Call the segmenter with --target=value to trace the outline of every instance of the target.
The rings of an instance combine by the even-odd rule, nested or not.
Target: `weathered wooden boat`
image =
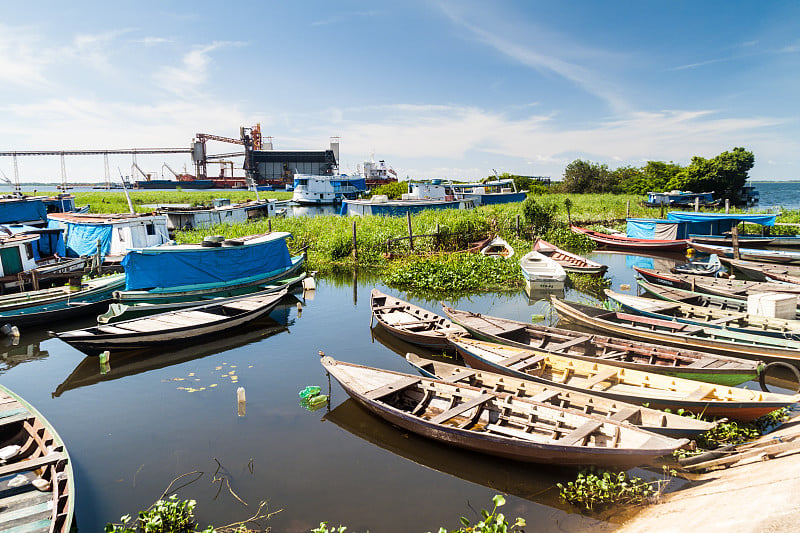
[[[81,276],[86,262],[86,257],[74,257],[70,258],[54,256],[42,257],[34,249],[40,239],[40,234],[22,232],[14,233],[6,227],[2,227],[4,231],[0,232],[0,294],[28,289],[37,290],[68,281],[72,278]]]
[[[13,294],[0,297],[0,323],[14,325],[19,327],[46,324],[93,314],[107,307],[112,301],[112,293],[125,285],[125,274],[116,274],[90,280],[75,289],[65,286]]]
[[[513,247],[506,241],[498,236],[494,238],[481,248],[479,252],[483,255],[493,257],[498,257],[509,258],[513,256],[515,252]]]
[[[731,297],[740,296],[757,293],[775,292],[782,293],[789,293],[800,295],[800,286],[787,283],[770,283],[735,279],[715,278],[685,274],[675,273],[659,270],[643,268],[634,266],[634,271],[651,283],[688,290]]]
[[[762,366],[757,362],[692,350],[685,347],[679,348],[600,335],[592,335],[567,329],[544,326],[459,310],[444,306],[444,311],[448,318],[463,327],[475,338],[523,348],[535,349],[592,362],[597,361],[609,365],[695,380],[733,386],[758,378]]]
[[[465,334],[466,330],[454,324],[447,318],[405,301],[373,289],[371,293],[370,305],[373,318],[388,331],[397,337],[407,342],[433,349],[446,350],[450,348],[447,337],[453,335]]]
[[[105,350],[125,350],[150,347],[161,344],[193,341],[203,337],[217,334],[235,328],[269,313],[288,292],[284,289],[277,293],[262,294],[257,293],[220,303],[212,303],[175,311],[124,321],[111,325],[102,325],[83,329],[51,334],[89,355],[97,355]]]
[[[738,248],[739,259],[755,261],[786,264],[800,264],[800,251],[768,249],[744,248]],[[693,241],[691,246],[698,251],[709,254],[716,254],[721,257],[734,258],[734,250],[732,246],[722,246],[698,243]]]
[[[456,365],[441,360],[424,358],[412,353],[407,353],[406,360],[425,376],[457,384],[461,383],[501,393],[511,394],[521,399],[537,401],[575,410],[616,421],[629,423],[643,429],[672,437],[692,437],[715,428],[716,423],[682,416],[637,405],[602,397],[588,393],[493,372]]]
[[[692,244],[727,246],[732,246],[733,239],[730,234],[722,235],[708,235],[690,234],[689,238]],[[737,237],[739,245],[749,248],[763,248],[771,245],[777,240],[773,237],[767,236],[739,234]]]
[[[198,294],[195,300],[166,301],[158,303],[139,302],[127,304],[116,302],[109,304],[106,312],[97,316],[97,324],[108,324],[149,315],[211,303],[223,303],[228,300],[233,300],[242,296],[258,292],[262,294],[279,291],[285,288],[290,290],[300,284],[308,275],[304,272],[298,275],[276,280],[273,284],[266,285],[242,287],[234,290],[217,292],[210,294]]]
[[[779,265],[774,263],[770,263],[723,258],[720,260],[734,270],[742,273],[749,279],[757,281],[776,282],[800,284],[800,266],[796,265]]]
[[[321,360],[323,366],[339,383],[350,396],[371,412],[387,421],[408,431],[458,447],[520,461],[575,466],[593,465],[605,467],[624,468],[651,463],[656,459],[688,444],[688,440],[677,440],[603,418],[528,400],[521,400],[509,394],[494,393],[475,387],[341,362],[325,355]]]
[[[562,320],[588,329],[644,342],[659,343],[711,352],[734,357],[743,357],[769,362],[789,363],[800,367],[800,342],[791,340],[737,332],[645,317],[551,298],[551,302]]]
[[[472,368],[500,373],[616,400],[639,405],[645,404],[654,409],[687,410],[695,414],[713,417],[724,417],[744,421],[752,420],[780,408],[800,401],[800,395],[786,395],[711,384],[612,366],[597,362],[584,361],[528,348],[523,348],[463,337],[452,337],[450,341],[467,364]]]
[[[562,266],[566,272],[601,276],[607,271],[608,267],[597,262],[564,250],[542,239],[537,239],[533,247],[534,250],[552,259]]]
[[[665,251],[680,251],[686,249],[689,243],[688,239],[650,239],[634,238],[621,235],[614,235],[602,233],[577,226],[571,225],[570,228],[573,232],[585,235],[600,246],[614,248],[631,250],[652,251],[656,250]]]
[[[605,288],[604,292],[607,298],[617,303],[626,311],[645,316],[714,328],[724,328],[730,331],[775,337],[785,339],[800,340],[800,321],[794,320],[785,320],[740,312],[692,305],[687,303],[679,302],[669,302],[660,299],[646,298],[618,293]]]
[[[297,275],[303,270],[305,255],[291,256],[286,243],[291,234],[286,232],[272,232],[232,239],[207,239],[198,244],[165,245],[130,249],[122,262],[126,275],[126,289],[115,294],[117,301],[126,304],[145,302],[154,303],[194,301],[210,295],[235,295],[230,292],[273,283],[278,280]]]
[[[520,264],[524,278],[528,287],[533,288],[547,288],[554,287],[565,282],[567,276],[562,266],[552,259],[532,249],[520,259]]]
[[[11,533],[35,532],[68,533],[73,525],[75,491],[72,465],[64,443],[53,427],[36,409],[15,393],[0,385],[0,462],[0,530]]]
[[[648,295],[668,301],[686,303],[695,306],[711,308],[743,313],[747,313],[747,300],[746,295],[727,297],[706,293],[702,293],[655,284],[650,283],[643,279],[637,278],[637,283]],[[795,317],[800,320],[800,307],[798,307]]]
[[[674,273],[690,274],[704,276],[712,276],[717,277],[726,273],[726,270],[719,258],[716,254],[712,254],[706,261],[693,261],[675,266],[670,270]]]

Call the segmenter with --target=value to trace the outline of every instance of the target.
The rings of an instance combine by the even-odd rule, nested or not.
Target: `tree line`
[[[563,182],[555,183],[548,187],[528,177],[503,174],[502,178],[513,178],[518,189],[537,192],[639,194],[677,190],[696,192],[714,192],[714,198],[729,199],[735,203],[741,199],[742,189],[749,177],[748,173],[754,165],[754,154],[739,146],[710,159],[694,156],[686,167],[672,162],[649,161],[642,167],[624,166],[612,170],[605,164],[577,159],[568,164],[564,171]],[[487,179],[496,179],[495,175]]]

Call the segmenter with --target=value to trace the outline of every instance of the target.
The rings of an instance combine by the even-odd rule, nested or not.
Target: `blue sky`
[[[568,163],[579,158],[618,167],[654,160],[687,164],[693,155],[711,157],[740,145],[755,153],[754,179],[800,179],[800,75],[800,3],[784,1],[756,2],[439,1],[369,2],[344,1],[134,2],[4,2],[0,24],[0,151],[169,147],[187,147],[196,132],[238,137],[240,127],[260,123],[264,135],[273,136],[276,149],[326,149],[331,136],[340,136],[342,172],[351,171],[372,154],[395,168],[400,176],[478,180],[494,171],[559,178]],[[20,180],[61,181],[59,158],[18,158]],[[66,157],[66,174],[69,181],[103,181],[104,165],[99,157]],[[192,164],[188,156],[138,157],[140,168],[161,174],[164,161],[177,170]],[[110,161],[112,177],[130,173],[131,156],[115,156]],[[0,171],[13,180],[12,158],[0,158]],[[211,143],[210,153],[233,152],[236,146]]]

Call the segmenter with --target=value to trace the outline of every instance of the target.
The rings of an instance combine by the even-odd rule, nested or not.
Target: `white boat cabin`
[[[31,270],[37,267],[36,261],[33,248],[35,241],[39,239],[38,235],[32,235],[19,234],[15,235],[4,235],[0,237],[0,277],[15,275],[25,271]]]
[[[274,217],[277,213],[277,200],[272,199],[231,204],[229,199],[215,199],[213,207],[176,207],[166,206],[159,208],[157,212],[167,217],[167,227],[169,231],[198,229],[220,224],[237,224],[247,222],[248,220],[265,217]]]
[[[160,245],[169,241],[169,235],[166,216],[153,214],[85,214],[56,213],[48,215],[49,227],[56,227],[64,229],[67,255],[73,257],[96,255],[100,245],[100,253],[107,262],[116,262],[121,260],[129,249]]]

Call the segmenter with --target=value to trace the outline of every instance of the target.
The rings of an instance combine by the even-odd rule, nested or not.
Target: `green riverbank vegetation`
[[[256,199],[256,192],[241,190],[212,191],[198,190],[179,190],[171,191],[149,190],[134,190],[128,192],[135,211],[139,213],[153,212],[153,208],[144,206],[159,204],[187,204],[193,206],[211,206],[214,198],[229,198],[233,204]],[[124,191],[109,191],[100,190],[91,192],[74,192],[76,206],[90,205],[91,213],[129,213],[129,208]],[[257,196],[261,199],[272,198],[283,200],[291,199],[292,192],[276,191],[263,192],[259,191]]]

